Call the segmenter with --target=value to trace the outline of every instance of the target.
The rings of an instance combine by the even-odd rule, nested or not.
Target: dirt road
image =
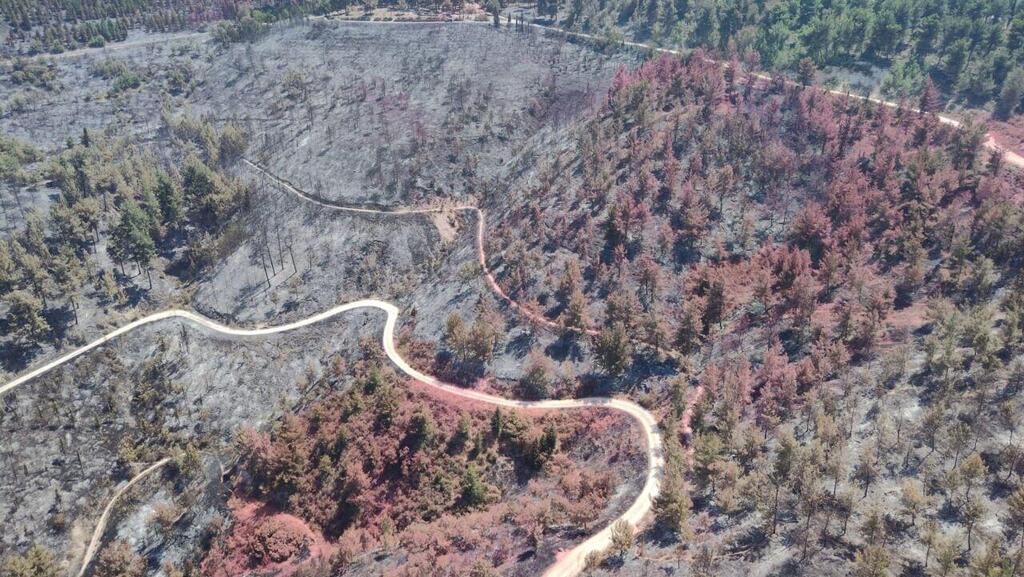
[[[1003,153],[1005,163],[1024,170],[1024,156],[998,144],[991,133],[987,133],[983,146],[991,151]],[[533,23],[526,24],[536,29],[592,41],[606,41],[606,39],[590,34],[566,31],[556,28]],[[659,54],[667,54],[679,56],[683,55],[688,51],[657,47],[646,44],[629,41],[621,41],[622,45]],[[873,97],[854,94],[838,90],[829,90],[825,91],[832,95],[845,96],[894,108],[899,107],[898,103]],[[950,116],[940,113],[935,115],[941,123],[957,128],[962,127],[962,122]],[[756,78],[767,81],[772,79],[769,75],[757,73],[750,73]],[[709,62],[724,66],[729,64],[708,58]],[[797,82],[787,79],[786,84],[790,86],[798,86]],[[920,112],[920,110],[911,108],[912,112]]]
[[[160,469],[172,460],[169,458],[164,458],[152,464],[119,488],[108,502],[94,530],[82,561],[77,577],[84,577],[92,559],[98,551],[112,511],[114,507],[124,494],[143,479]]]
[[[522,401],[508,399],[448,384],[422,372],[411,366],[396,349],[394,335],[399,309],[391,303],[375,299],[365,299],[337,306],[299,321],[283,325],[246,329],[227,326],[190,311],[176,309],[153,314],[128,324],[80,348],[70,352],[19,377],[0,387],[1,395],[96,348],[141,326],[169,319],[181,319],[198,325],[218,334],[243,337],[255,337],[288,332],[321,322],[353,310],[371,308],[387,313],[382,338],[382,345],[389,359],[403,373],[411,378],[455,396],[499,406],[525,410],[564,410],[599,407],[621,411],[635,420],[643,432],[647,446],[647,473],[643,488],[631,506],[617,521],[624,520],[635,526],[640,524],[651,509],[653,498],[657,495],[664,465],[661,436],[654,416],[638,405],[627,400],[611,398],[594,398],[540,401]],[[583,568],[586,557],[591,551],[604,551],[611,544],[611,524],[558,559],[544,574],[548,577],[569,577],[577,575]],[[156,463],[118,490],[102,514],[81,567],[81,576],[96,553],[111,510],[117,499],[136,482],[168,461],[164,460]]]
[[[146,38],[118,43],[113,43],[100,48],[82,48],[57,54],[40,54],[30,58],[68,59],[95,52],[117,51],[149,45],[162,44],[182,40],[194,40],[207,39],[210,34],[203,32],[181,32],[154,38]],[[326,20],[351,24],[384,25],[411,25],[420,24],[492,26],[491,21],[465,20],[443,21],[388,21],[346,20],[324,16],[310,16],[309,20]],[[1005,162],[1009,165],[1024,170],[1024,156],[1008,148],[997,143],[991,133],[987,133],[983,146],[989,150],[1003,153]],[[553,27],[535,23],[524,23],[534,29],[596,42],[604,42],[608,40],[595,35],[579,32],[572,32]],[[631,41],[621,41],[620,45],[657,54],[683,55],[689,51],[658,47]],[[839,90],[827,90],[829,94],[854,98],[894,108],[899,107],[898,103],[877,98],[849,93]],[[958,128],[962,125],[961,121],[944,114],[936,114],[937,118],[944,124]],[[772,80],[768,74],[750,73],[755,77],[762,80]],[[708,61],[721,65],[728,64],[708,58]],[[787,85],[796,86],[796,81],[786,80]],[[919,112],[916,108],[911,111]]]
[[[451,25],[470,25],[493,26],[490,21],[463,20],[457,21],[389,21],[347,20],[330,17],[330,21],[354,24],[397,25],[424,24]],[[991,133],[987,133],[983,146],[994,152],[1001,152],[1004,156],[1004,162],[1019,169],[1024,169],[1024,156],[1008,148],[997,143]],[[608,42],[606,38],[587,33],[566,31],[558,28],[535,23],[526,22],[526,26],[538,30],[594,42]],[[659,47],[632,41],[619,41],[619,45],[658,54],[682,56],[691,51]],[[838,90],[826,89],[829,94],[848,97],[894,108],[899,107],[898,103],[869,96],[859,95]],[[935,115],[941,123],[957,128],[962,127],[962,122],[948,115],[939,113]],[[766,74],[749,73],[760,80],[770,81],[772,77]],[[723,66],[729,63],[707,58],[708,62]],[[790,86],[796,86],[800,83],[787,79],[786,84]],[[324,17],[310,17],[311,20],[328,19]],[[921,112],[917,109],[911,108],[911,112]],[[502,17],[503,27],[505,20],[505,13]]]

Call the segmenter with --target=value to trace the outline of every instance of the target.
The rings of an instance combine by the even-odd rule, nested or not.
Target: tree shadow
[[[17,373],[27,368],[34,358],[38,355],[42,349],[37,343],[15,341],[6,343],[0,349],[0,365],[6,371],[10,373]],[[10,334],[10,328],[5,324],[0,324],[3,334]]]
[[[770,545],[770,538],[763,528],[759,527],[753,527],[735,540],[733,546],[730,548],[732,552],[739,553],[744,558],[748,560],[754,560],[763,556],[763,552]]]
[[[74,324],[74,312],[71,308],[71,304],[64,305],[66,306],[49,308],[43,311],[43,316],[51,328],[51,333],[47,336],[47,340],[62,340],[66,338],[69,327]]]
[[[451,351],[442,349],[435,354],[434,371],[437,377],[444,381],[466,388],[472,387],[477,381],[485,376],[486,370],[486,363],[474,361],[461,361],[454,356]]]
[[[574,333],[566,332],[557,339],[548,345],[544,350],[545,355],[554,360],[559,362],[563,362],[567,360],[576,361],[580,361],[584,359],[583,348],[580,336]]]
[[[524,356],[530,352],[536,340],[532,331],[524,331],[508,341],[505,347],[505,352],[509,353],[519,358]]]

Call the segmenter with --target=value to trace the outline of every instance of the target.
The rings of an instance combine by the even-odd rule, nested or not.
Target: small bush
[[[97,560],[95,575],[99,577],[141,577],[144,573],[146,566],[142,557],[136,553],[132,547],[123,541],[115,541],[102,550]]]
[[[171,502],[157,504],[149,519],[150,523],[162,531],[168,530],[175,522],[179,517],[182,511],[180,507]]]
[[[118,93],[138,88],[142,85],[142,79],[137,73],[130,71],[126,71],[121,73],[114,83],[112,89],[113,92]]]
[[[112,58],[106,58],[95,63],[90,69],[90,74],[108,80],[114,79],[124,74],[130,73],[126,62]]]

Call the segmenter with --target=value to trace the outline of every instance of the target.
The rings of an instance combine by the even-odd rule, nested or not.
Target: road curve
[[[538,312],[523,307],[502,289],[488,266],[484,244],[486,220],[483,210],[473,205],[457,205],[446,207],[380,209],[350,206],[329,201],[304,191],[289,181],[272,173],[260,165],[248,159],[243,159],[244,163],[262,175],[268,178],[285,191],[295,195],[306,201],[337,211],[359,214],[370,214],[400,216],[409,215],[438,214],[448,212],[468,212],[474,215],[476,222],[476,238],[477,258],[490,289],[513,309],[534,323],[555,330],[569,330],[594,336],[599,333],[595,329],[564,326]]]
[[[462,398],[508,408],[531,410],[560,410],[590,408],[605,408],[623,412],[637,422],[643,433],[647,447],[647,472],[643,488],[626,512],[615,521],[625,520],[636,527],[645,519],[659,490],[664,464],[661,435],[655,417],[640,406],[627,400],[614,398],[594,398],[536,401],[513,400],[455,386],[441,381],[416,369],[407,362],[396,349],[394,336],[399,310],[393,303],[375,299],[364,299],[340,305],[298,321],[276,326],[247,329],[227,326],[191,311],[175,309],[157,313],[132,322],[21,376],[0,387],[1,395],[100,346],[141,326],[169,319],[185,320],[219,334],[244,337],[262,336],[283,333],[309,326],[356,309],[376,309],[387,313],[382,336],[382,345],[389,359],[405,375],[429,386]],[[606,550],[611,543],[612,523],[560,557],[544,573],[544,577],[572,577],[582,572],[588,553]],[[139,480],[167,463],[166,458],[152,465],[119,490],[104,510],[82,562],[81,577],[95,556],[113,506],[120,496]]]
[[[126,492],[143,479],[158,470],[171,461],[171,458],[164,458],[154,463],[138,474],[117,490],[104,509],[92,535],[81,565],[76,577],[84,577],[92,559],[98,551],[108,522],[114,506]]]
[[[477,259],[489,288],[511,308],[532,323],[556,331],[569,331],[589,336],[598,336],[600,331],[591,327],[570,326],[551,319],[540,312],[523,306],[504,291],[497,281],[487,262],[485,243],[486,216],[482,209],[473,205],[459,205],[435,207],[383,209],[350,206],[330,201],[306,192],[289,181],[270,172],[260,165],[248,159],[241,159],[245,164],[268,178],[284,190],[304,200],[332,210],[361,214],[392,215],[392,216],[434,214],[449,212],[469,212],[474,215],[476,222],[476,241]],[[630,339],[634,345],[655,350],[664,355],[678,360],[684,357],[675,350],[637,339]]]

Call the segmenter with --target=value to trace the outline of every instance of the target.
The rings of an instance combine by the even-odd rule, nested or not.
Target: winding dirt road
[[[395,348],[394,334],[399,312],[396,306],[388,302],[375,299],[365,299],[337,306],[299,321],[282,325],[249,329],[230,327],[190,311],[174,309],[147,316],[113,331],[80,348],[70,352],[13,380],[0,388],[1,395],[98,347],[141,326],[171,319],[185,320],[219,334],[231,336],[254,337],[283,333],[309,326],[356,309],[376,309],[387,313],[382,336],[382,345],[389,359],[403,373],[411,378],[455,396],[471,400],[514,409],[557,410],[592,408],[607,408],[625,413],[638,423],[646,439],[648,468],[644,485],[640,493],[626,512],[615,521],[624,520],[635,526],[643,522],[659,489],[664,463],[661,437],[655,417],[638,405],[627,400],[611,398],[595,398],[537,401],[512,400],[447,384],[412,367]],[[573,577],[581,572],[589,552],[606,550],[611,543],[611,524],[560,557],[545,573],[545,577]],[[82,562],[79,576],[83,575],[96,553],[114,504],[131,486],[169,461],[165,459],[153,464],[117,491],[102,514]]]
[[[251,168],[269,179],[280,188],[308,202],[333,210],[358,214],[367,214],[401,216],[413,215],[440,214],[451,212],[469,212],[474,215],[476,222],[476,240],[478,264],[480,265],[490,289],[500,298],[517,312],[533,323],[555,330],[570,330],[591,335],[597,335],[598,331],[589,328],[567,327],[552,320],[540,313],[523,307],[502,289],[487,265],[486,254],[484,245],[486,220],[483,210],[474,205],[461,205],[420,208],[379,209],[355,207],[333,202],[310,194],[289,181],[270,172],[258,164],[248,159],[242,161]]]
[[[499,406],[527,410],[566,410],[599,407],[624,412],[639,424],[645,436],[648,466],[643,489],[626,512],[614,522],[625,521],[636,527],[644,522],[658,493],[665,463],[660,432],[655,417],[637,404],[624,399],[598,398],[534,401],[513,400],[459,387],[443,382],[412,367],[395,348],[394,337],[399,311],[392,303],[375,299],[364,299],[337,306],[302,320],[282,325],[249,329],[229,327],[190,311],[177,309],[161,312],[136,320],[0,386],[0,396],[92,350],[141,326],[171,319],[185,320],[220,334],[243,337],[255,337],[288,332],[318,323],[353,310],[370,308],[382,311],[387,314],[381,342],[389,359],[406,376],[458,397]],[[433,208],[382,210],[344,206],[315,197],[245,159],[247,165],[271,179],[281,187],[307,201],[335,210],[356,213],[406,215],[466,211],[474,213],[477,223],[476,239],[478,259],[490,289],[511,307],[532,322],[556,330],[571,330],[591,335],[598,333],[594,329],[564,326],[535,311],[522,307],[501,288],[487,265],[484,243],[485,215],[478,207],[467,205]],[[557,559],[544,573],[544,577],[574,577],[583,571],[588,554],[606,550],[611,544],[612,523]],[[100,546],[113,506],[130,488],[168,463],[166,458],[152,464],[117,490],[101,514],[81,563],[78,576],[83,577]],[[983,145],[990,150],[1002,152],[1007,164],[1024,169],[1024,157],[997,144],[990,134]],[[571,32],[531,23],[533,28],[597,42],[605,40],[594,35]],[[699,387],[693,391],[681,425],[683,432],[688,432],[691,410],[703,394],[703,389]],[[622,45],[658,53],[682,55],[682,51],[626,41]],[[884,100],[829,90],[831,94],[856,98],[891,107],[899,105]],[[165,40],[130,42],[108,46],[105,50],[116,50],[166,41]],[[962,122],[938,113],[939,122],[958,128]],[[71,58],[97,49],[82,49],[55,56],[57,58]],[[753,74],[759,79],[770,80],[767,75]],[[675,357],[670,349],[658,349]]]
[[[664,467],[662,440],[656,417],[638,405],[625,399],[597,397],[592,398],[538,401],[524,401],[508,399],[448,384],[413,367],[403,358],[395,347],[394,336],[399,310],[393,303],[377,299],[364,299],[340,305],[298,321],[282,325],[247,329],[227,326],[189,310],[173,309],[153,314],[132,322],[34,369],[0,386],[0,396],[76,358],[142,326],[170,319],[185,320],[219,334],[231,336],[254,337],[283,333],[309,326],[357,309],[379,309],[387,314],[382,336],[382,345],[389,359],[406,376],[455,396],[498,406],[526,410],[566,410],[598,407],[621,411],[635,420],[642,430],[647,447],[647,472],[642,490],[626,512],[613,522],[572,549],[559,555],[556,561],[544,573],[544,577],[574,577],[583,570],[588,555],[592,552],[602,552],[610,546],[612,526],[619,521],[626,521],[635,527],[644,522],[658,493]],[[463,211],[474,212],[477,222],[476,240],[478,259],[490,288],[510,306],[532,322],[554,329],[567,329],[594,335],[594,330],[563,326],[541,314],[523,307],[505,293],[487,267],[484,243],[485,217],[481,209],[469,205],[437,208],[381,210],[338,205],[312,196],[246,159],[246,164],[274,181],[277,185],[309,202],[334,210],[368,214],[411,215]],[[83,559],[78,576],[83,576],[98,550],[114,505],[128,489],[169,462],[164,459],[151,465],[120,488],[111,499],[101,515]],[[702,392],[698,387],[692,396],[691,405],[699,399]],[[689,424],[683,423],[684,432]]]

